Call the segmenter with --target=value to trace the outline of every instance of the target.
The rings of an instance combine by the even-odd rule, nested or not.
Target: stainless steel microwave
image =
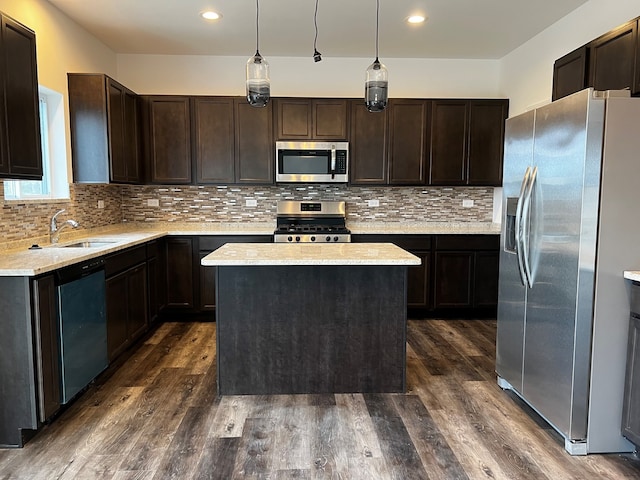
[[[327,142],[309,141],[305,142],[289,141],[278,141],[276,145],[276,182],[323,183],[348,183],[349,167],[348,142]]]

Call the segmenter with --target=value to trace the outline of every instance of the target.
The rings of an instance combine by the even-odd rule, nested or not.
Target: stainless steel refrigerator
[[[640,268],[640,98],[630,98],[627,91],[599,92],[587,89],[542,107],[507,120],[505,144],[496,367],[499,386],[514,391],[564,437],[566,450],[572,454],[634,451],[634,447],[621,434],[621,425],[629,310],[629,288],[623,277],[623,270]]]

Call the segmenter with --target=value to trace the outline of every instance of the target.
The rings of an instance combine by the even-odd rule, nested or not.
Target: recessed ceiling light
[[[407,18],[407,22],[411,24],[418,24],[422,23],[426,20],[425,16],[421,15],[412,15]]]
[[[223,16],[217,13],[218,12],[210,11],[204,11],[206,12],[202,12],[201,15],[204,19],[211,20],[216,20],[222,17]]]

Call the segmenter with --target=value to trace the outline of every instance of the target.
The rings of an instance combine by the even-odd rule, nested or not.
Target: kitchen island
[[[407,267],[420,264],[419,258],[390,243],[350,244],[269,244],[235,243],[224,245],[202,259],[202,266],[218,267],[216,272],[218,393],[222,395],[243,394],[342,393],[353,392],[404,392],[406,364],[406,303]]]

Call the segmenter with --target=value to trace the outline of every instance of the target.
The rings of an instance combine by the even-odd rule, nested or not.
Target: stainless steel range
[[[274,243],[281,243],[329,243],[343,243],[351,241],[350,232],[346,227],[346,205],[344,201],[279,201],[277,205],[277,227],[274,233]]]

